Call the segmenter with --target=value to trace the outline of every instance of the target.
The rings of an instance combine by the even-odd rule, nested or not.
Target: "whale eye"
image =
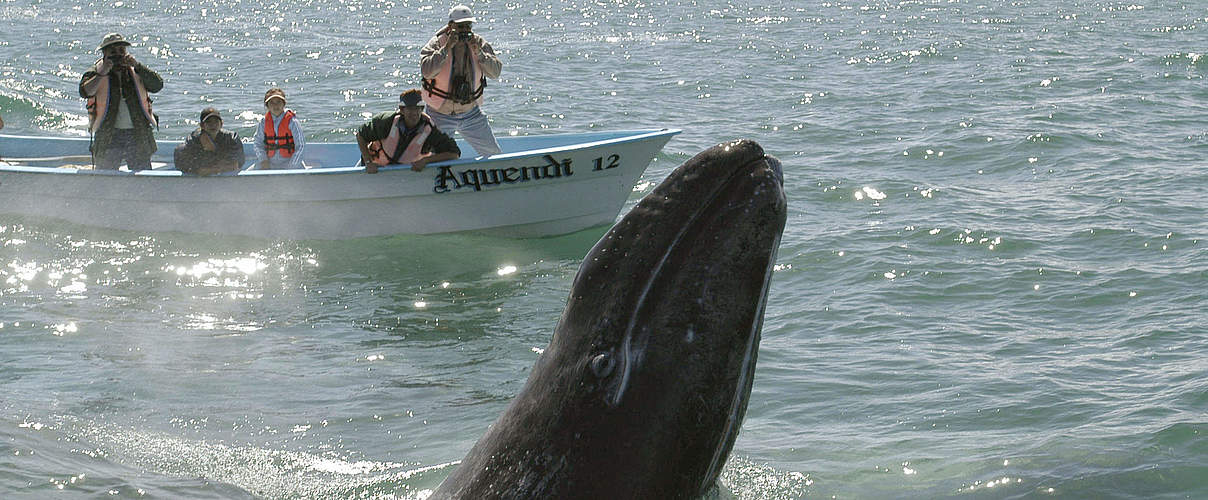
[[[609,353],[600,353],[591,359],[590,364],[590,368],[593,374],[600,378],[604,378],[611,374],[615,366],[615,361]]]

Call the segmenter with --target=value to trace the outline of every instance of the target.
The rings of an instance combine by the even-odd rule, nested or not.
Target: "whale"
[[[712,491],[738,436],[751,393],[767,295],[787,214],[782,165],[752,140],[737,140],[710,147],[679,166],[601,237],[583,260],[549,344],[538,356],[522,389],[429,499],[660,499],[697,498]]]

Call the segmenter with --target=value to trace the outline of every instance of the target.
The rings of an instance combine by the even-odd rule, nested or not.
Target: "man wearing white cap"
[[[80,96],[86,98],[90,122],[90,131],[93,135],[92,150],[96,169],[116,170],[124,159],[131,170],[149,169],[151,155],[157,150],[152,128],[158,126],[157,119],[152,110],[149,94],[161,91],[164,80],[155,72],[136,60],[126,49],[132,45],[119,33],[110,33],[104,37],[97,49],[103,55],[90,70],[83,74],[79,87]]]
[[[470,8],[464,5],[457,5],[450,10],[448,24],[434,35],[421,51],[421,71],[423,79],[423,99],[427,105],[427,113],[438,128],[449,134],[459,132],[480,156],[487,156],[501,152],[485,115],[480,108],[487,78],[498,79],[502,65],[491,45],[480,36],[472,32],[472,25],[476,20]]]

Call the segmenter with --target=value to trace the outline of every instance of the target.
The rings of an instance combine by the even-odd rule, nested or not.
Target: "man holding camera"
[[[423,98],[432,121],[439,129],[449,134],[455,131],[461,134],[480,156],[488,156],[501,151],[487,120],[480,107],[487,78],[498,79],[502,66],[491,45],[480,36],[471,32],[475,19],[470,8],[464,5],[457,5],[450,10],[448,24],[433,36],[421,51],[421,71],[423,79]]]
[[[120,34],[112,33],[105,36],[97,49],[103,55],[93,68],[83,74],[79,88],[80,96],[86,98],[90,122],[90,131],[93,135],[92,149],[96,169],[115,170],[124,159],[131,170],[151,169],[150,158],[157,148],[151,127],[158,126],[156,115],[152,111],[150,94],[162,90],[163,81],[160,75],[137,61],[126,49],[132,45]]]

